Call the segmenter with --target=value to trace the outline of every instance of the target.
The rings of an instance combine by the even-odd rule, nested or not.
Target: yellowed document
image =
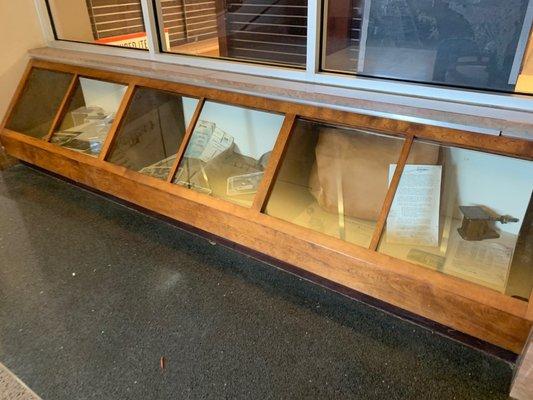
[[[439,243],[439,217],[441,182],[442,166],[432,165],[406,165],[392,204],[387,221],[387,243],[396,244],[427,246],[437,247]],[[394,173],[396,165],[391,165],[389,171],[389,182]]]

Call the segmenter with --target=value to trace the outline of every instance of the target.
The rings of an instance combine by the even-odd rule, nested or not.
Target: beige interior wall
[[[18,0],[14,1],[0,0],[0,115],[0,119],[3,119],[5,112],[22,74],[24,70],[28,59],[27,50],[44,45],[45,41],[42,32],[33,0]]]
[[[86,0],[49,0],[50,7],[54,18],[54,23],[58,37],[63,39],[87,42],[92,42],[94,38],[91,26]]]

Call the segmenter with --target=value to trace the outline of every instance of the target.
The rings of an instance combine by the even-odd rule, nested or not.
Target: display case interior
[[[50,132],[55,117],[65,96],[73,78],[73,74],[66,73],[37,68],[33,68],[30,73],[25,83],[20,97],[14,108],[10,118],[6,124],[6,128],[30,136],[37,138],[45,138]]]
[[[283,115],[208,101],[204,106],[173,180],[176,184],[250,208],[263,178],[268,161],[284,119]]]
[[[405,141],[402,137],[389,136],[362,129],[354,129],[299,119],[296,123],[288,147],[266,208],[267,214],[328,235],[368,248],[375,231],[377,221],[381,212],[388,187],[389,166],[398,162]],[[432,163],[436,157],[433,151],[421,151],[422,145],[415,145],[410,157]]]
[[[146,88],[137,88],[135,93],[114,141],[113,145],[106,160],[110,162],[159,179],[166,180],[176,160],[176,156],[198,103],[198,99],[178,95],[174,93]]]
[[[53,132],[50,142],[92,156],[98,156],[106,139],[118,109],[124,96],[127,86],[120,84],[80,77],[77,82],[76,88],[70,100],[65,114],[57,130]]]
[[[531,229],[531,200],[533,184],[533,164],[528,161],[459,148],[418,142],[424,145],[423,152],[433,157],[435,162],[430,164],[425,160],[407,160],[387,220],[387,225],[378,250],[383,253],[492,288],[506,294],[528,300],[533,283],[533,265],[532,250],[525,240]]]

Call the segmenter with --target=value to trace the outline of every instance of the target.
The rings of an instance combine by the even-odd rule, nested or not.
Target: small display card
[[[434,165],[405,165],[389,214],[387,221],[387,243],[437,247],[439,243],[439,215],[442,167]],[[393,163],[389,168],[389,184],[397,166]]]

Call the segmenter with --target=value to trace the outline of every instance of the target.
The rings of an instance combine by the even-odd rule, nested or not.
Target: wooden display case
[[[93,188],[282,261],[310,274],[365,294],[515,352],[520,353],[533,322],[533,263],[531,245],[533,166],[533,142],[515,138],[487,135],[347,112],[337,110],[75,66],[31,60],[2,124],[0,139],[9,155]],[[485,237],[475,239],[459,229],[467,216],[481,218]]]

